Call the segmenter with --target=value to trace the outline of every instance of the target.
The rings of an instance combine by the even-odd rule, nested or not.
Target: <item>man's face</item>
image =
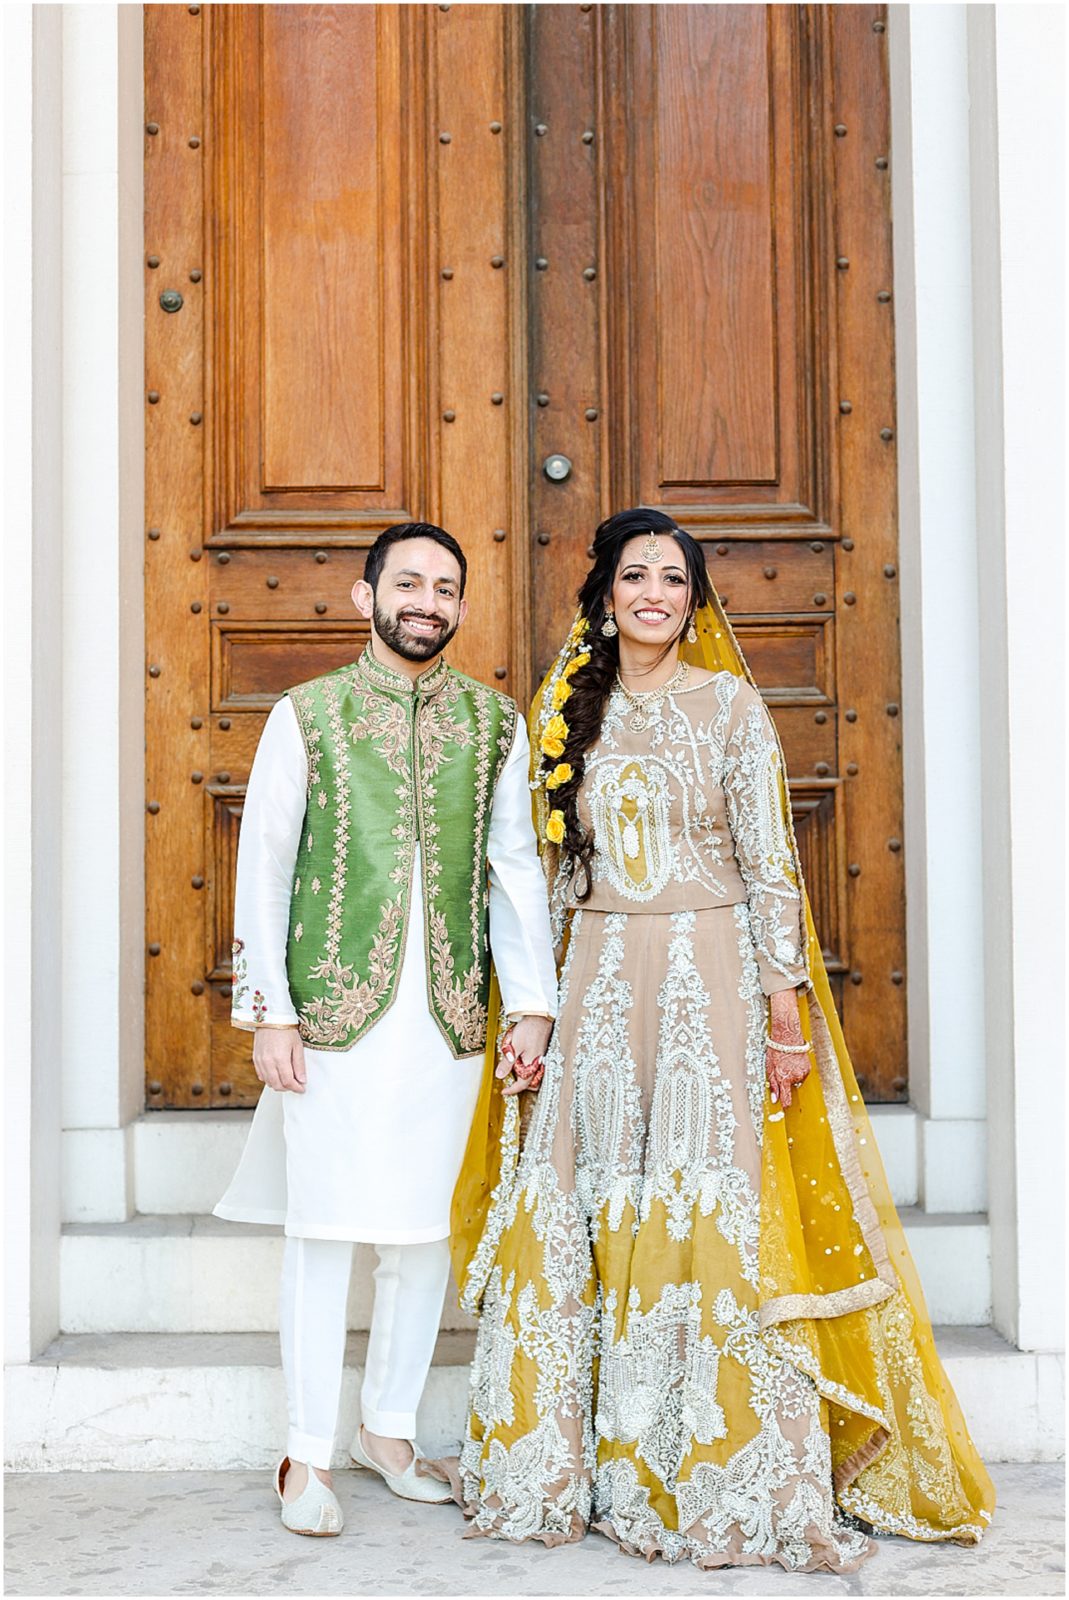
[[[460,567],[453,555],[433,540],[416,538],[400,541],[389,549],[375,592],[361,579],[354,589],[354,600],[363,614],[371,617],[375,634],[391,650],[409,662],[429,661],[444,650],[466,613],[466,602],[460,598]]]

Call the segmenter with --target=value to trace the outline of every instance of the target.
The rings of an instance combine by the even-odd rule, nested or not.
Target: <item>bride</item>
[[[927,1540],[979,1541],[995,1499],[935,1351],[928,1318],[838,1024],[803,888],[778,739],[710,585],[700,545],[665,514],[641,508],[613,516],[599,527],[576,621],[532,709],[533,780],[560,957],[560,1013],[545,1061],[531,1072],[512,1055],[509,1034],[489,1057],[480,1106],[454,1202],[454,1249],[463,1305],[480,1315],[466,1439],[449,1475],[476,1533],[552,1544],[577,1539],[592,1525],[634,1555],[692,1559],[699,1567],[777,1563],[795,1570],[853,1571],[874,1550],[869,1530]]]

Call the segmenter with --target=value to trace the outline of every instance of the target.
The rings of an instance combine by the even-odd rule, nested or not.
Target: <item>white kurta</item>
[[[407,937],[395,1001],[387,1013],[346,1052],[304,1049],[308,1083],[304,1093],[262,1091],[238,1168],[214,1214],[245,1222],[283,1224],[288,1236],[388,1243],[422,1243],[448,1236],[451,1195],[458,1175],[481,1079],[483,1056],[454,1059],[429,1010],[424,951],[424,919],[417,858]],[[297,1022],[286,978],[286,949],[291,888],[307,800],[307,759],[297,719],[287,696],[269,714],[250,775],[240,833],[235,902],[235,935],[244,941],[249,995],[259,990],[268,1004],[261,1020],[278,1024]],[[556,982],[545,888],[531,821],[526,727],[519,717],[511,751],[498,778],[488,836],[490,944],[506,1014],[556,1014]],[[236,1023],[254,1027],[253,1011],[244,1007],[232,1013]]]

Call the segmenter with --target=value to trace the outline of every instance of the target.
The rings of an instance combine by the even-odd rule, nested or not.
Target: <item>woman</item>
[[[789,1569],[853,1571],[874,1549],[862,1526],[925,1540],[978,1541],[995,1499],[945,1377],[839,1028],[805,899],[776,735],[709,583],[700,546],[665,514],[643,509],[614,515],[599,527],[576,623],[532,710],[536,797],[561,957],[559,1019],[542,1068],[493,1095],[489,1076],[454,1204],[455,1263],[465,1306],[480,1313],[468,1427],[453,1486],[479,1533],[551,1544],[578,1538],[591,1523],[631,1553],[714,1566],[778,1562]],[[498,1077],[510,1072],[507,1034]]]

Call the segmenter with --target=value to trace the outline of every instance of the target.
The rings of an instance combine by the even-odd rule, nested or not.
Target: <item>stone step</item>
[[[286,1433],[286,1406],[276,1338],[269,1334],[193,1334],[62,1335],[32,1363],[5,1370],[5,1468],[13,1471],[270,1469],[278,1458]],[[937,1344],[977,1445],[986,1461],[1054,1461],[1063,1456],[1064,1356],[1018,1352],[989,1327],[936,1328]],[[421,1445],[432,1453],[453,1448],[464,1430],[472,1333],[442,1333],[417,1423]],[[366,1337],[354,1333],[349,1340],[335,1465],[347,1466],[346,1447],[357,1422]]]
[[[238,1161],[253,1113],[247,1111],[221,1112],[158,1112],[143,1114],[133,1126],[134,1203],[137,1213],[184,1215],[210,1212],[228,1185]],[[914,1206],[918,1199],[918,1114],[911,1106],[873,1106],[870,1113],[896,1206]]]
[[[60,1313],[62,1330],[69,1333],[122,1332],[194,1333],[269,1332],[277,1329],[277,1292],[283,1242],[281,1229],[248,1225],[202,1216],[139,1216],[126,1223],[70,1224],[63,1229],[60,1260]],[[910,1207],[899,1212],[921,1276],[933,1321],[950,1325],[980,1324],[990,1319],[990,1251],[988,1222],[983,1215],[931,1215]],[[372,1305],[374,1252],[371,1246],[356,1245],[349,1301],[349,1327],[366,1330]],[[448,1292],[442,1325],[447,1329],[471,1327],[471,1320],[457,1309],[455,1291]]]

